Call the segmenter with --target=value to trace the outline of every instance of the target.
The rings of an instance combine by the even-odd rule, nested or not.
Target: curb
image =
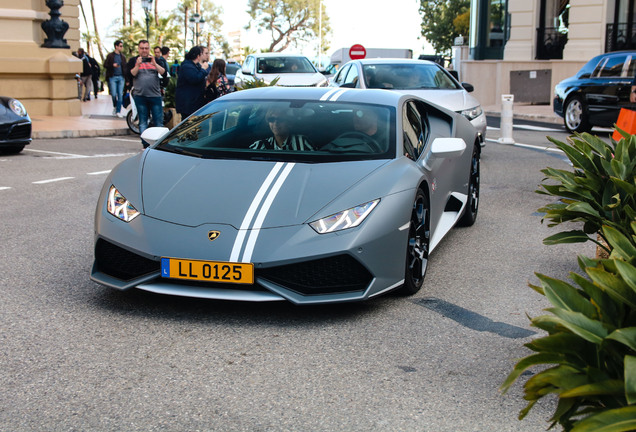
[[[132,135],[132,132],[127,128],[106,129],[84,130],[71,130],[49,131],[32,131],[32,139],[50,139],[73,138],[103,137],[111,136]]]
[[[547,123],[554,124],[563,124],[563,119],[555,115],[532,114],[520,113],[513,113],[513,119],[534,121]],[[498,111],[485,111],[486,116],[500,117],[501,113]]]

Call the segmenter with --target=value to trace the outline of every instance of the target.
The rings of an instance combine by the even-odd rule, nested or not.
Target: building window
[[[503,59],[503,52],[507,37],[507,4],[508,0],[471,0],[471,34],[470,46],[471,58],[475,60],[492,59]]]
[[[606,35],[605,52],[624,50],[632,50],[636,49],[636,13],[634,0],[616,0],[613,23],[607,24]]]
[[[536,59],[563,59],[563,51],[568,39],[569,13],[570,7],[569,0],[541,0],[539,26],[537,29]]]

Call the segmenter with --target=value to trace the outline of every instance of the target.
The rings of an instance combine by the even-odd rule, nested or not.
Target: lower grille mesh
[[[160,262],[148,259],[122,248],[102,239],[98,239],[95,249],[95,256],[97,268],[103,273],[121,280],[128,281],[160,270]]]
[[[354,258],[348,255],[338,255],[338,256],[258,270],[258,276],[269,281],[305,295],[363,291],[368,286],[372,279],[370,272]]]

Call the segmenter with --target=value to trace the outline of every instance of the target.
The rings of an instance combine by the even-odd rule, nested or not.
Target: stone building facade
[[[461,61],[460,78],[475,85],[475,95],[485,106],[499,104],[502,94],[515,94],[515,101],[526,101],[532,103],[551,103],[555,84],[563,79],[573,75],[591,58],[601,53],[623,49],[636,49],[635,0],[471,0],[471,32],[465,60]],[[523,100],[528,96],[523,92],[542,95],[539,101]]]
[[[75,76],[82,68],[81,61],[71,54],[80,47],[79,14],[79,0],[64,0],[64,4],[60,11],[62,20],[69,24],[69,28],[64,36],[70,48],[43,48],[42,44],[47,36],[41,26],[43,22],[50,19],[50,9],[44,0],[0,0],[0,95],[17,98],[24,104],[31,115],[65,116],[81,116],[81,109]]]

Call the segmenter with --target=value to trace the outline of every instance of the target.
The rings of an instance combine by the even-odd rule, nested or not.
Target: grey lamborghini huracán
[[[280,88],[270,87],[231,93],[203,107],[172,130],[154,127],[144,132],[144,138],[153,144],[142,153],[120,163],[109,175],[100,194],[95,219],[95,259],[90,278],[100,284],[120,290],[136,288],[157,293],[202,298],[253,301],[287,300],[297,304],[361,301],[395,290],[411,295],[422,287],[430,253],[454,225],[473,225],[478,212],[480,175],[480,145],[476,129],[462,116],[413,96],[390,91],[331,88]]]

